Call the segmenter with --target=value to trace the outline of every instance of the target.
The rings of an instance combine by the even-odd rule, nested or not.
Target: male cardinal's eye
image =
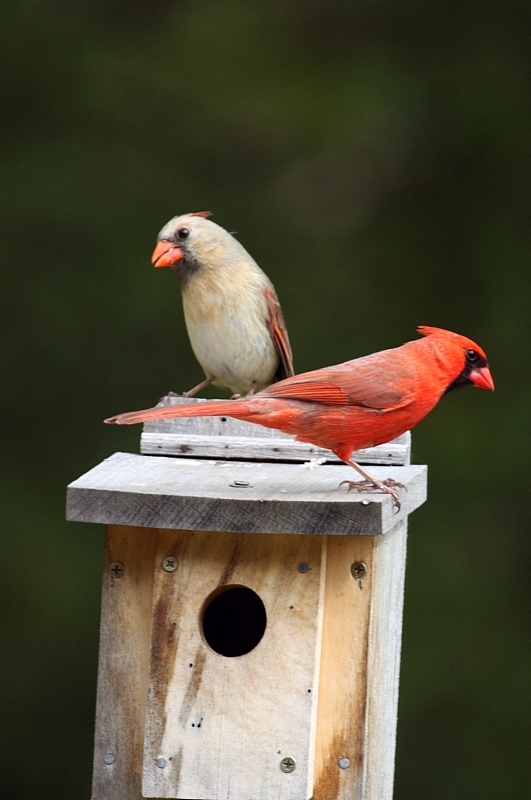
[[[177,233],[180,239],[186,239],[189,235],[190,232],[188,228],[180,228]]]
[[[476,351],[471,349],[467,349],[466,353],[468,361],[474,361],[478,359],[479,355]]]

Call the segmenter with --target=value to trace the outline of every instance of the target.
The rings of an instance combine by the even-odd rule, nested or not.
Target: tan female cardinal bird
[[[297,375],[274,384],[250,398],[172,407],[159,407],[142,411],[126,413],[107,419],[107,423],[128,424],[175,417],[228,416],[294,434],[298,440],[329,449],[364,476],[365,481],[346,481],[350,489],[365,491],[379,491],[391,494],[396,506],[400,508],[397,483],[391,479],[382,482],[375,480],[350,457],[353,451],[387,442],[417,425],[435,406],[443,394],[468,384],[493,391],[494,385],[484,351],[469,338],[438,328],[420,326],[417,330],[427,338],[414,340],[394,349],[386,350],[340,364]]]
[[[245,395],[262,389],[273,382],[293,375],[293,358],[282,311],[273,284],[240,243],[224,229],[208,219],[210,212],[199,212],[174,217],[160,231],[151,262],[156,267],[172,267],[181,278],[184,317],[192,348],[206,375],[206,379],[183,395],[190,397],[211,383],[228,388],[234,393]]]

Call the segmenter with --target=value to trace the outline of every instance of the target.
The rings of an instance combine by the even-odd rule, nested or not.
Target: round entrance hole
[[[254,649],[262,638],[266,628],[267,617],[264,605],[258,594],[247,587],[241,586],[229,586],[216,591],[205,601],[201,621],[203,635],[207,643],[215,652],[226,657],[235,657],[245,655]]]

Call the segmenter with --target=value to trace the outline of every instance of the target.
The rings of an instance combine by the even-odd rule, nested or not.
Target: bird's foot
[[[408,489],[405,485],[390,478],[388,478],[383,481],[371,480],[356,481],[344,480],[339,485],[347,484],[349,493],[352,490],[371,493],[374,492],[380,492],[391,495],[397,512],[401,509],[401,503],[397,489],[400,488]]]
[[[249,397],[253,396],[256,392],[256,389],[257,385],[256,381],[253,381],[251,388],[245,395],[238,393],[233,394],[230,399],[237,400],[237,399],[241,399],[243,397]]]
[[[169,391],[159,399],[159,403],[163,401],[166,397],[178,397],[187,396],[184,394],[177,393],[173,391]]]

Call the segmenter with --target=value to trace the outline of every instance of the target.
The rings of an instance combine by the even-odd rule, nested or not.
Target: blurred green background
[[[138,451],[139,429],[105,428],[101,419],[113,413],[152,405],[165,391],[188,389],[203,377],[185,336],[178,281],[170,271],[154,272],[149,260],[158,230],[174,214],[205,209],[240,239],[276,284],[288,324],[298,372],[334,363],[413,339],[417,323],[448,327],[475,338],[488,352],[497,393],[465,391],[450,394],[414,434],[414,462],[430,464],[429,502],[411,517],[396,770],[395,800],[517,800],[530,795],[531,674],[531,544],[529,512],[530,425],[531,98],[530,3],[517,0],[351,0],[185,1],[167,0],[18,0],[4,3],[0,31],[1,57],[2,351],[2,411],[1,706],[0,794],[10,800],[59,800],[90,797],[103,529],[64,521],[65,485],[116,450]]]

